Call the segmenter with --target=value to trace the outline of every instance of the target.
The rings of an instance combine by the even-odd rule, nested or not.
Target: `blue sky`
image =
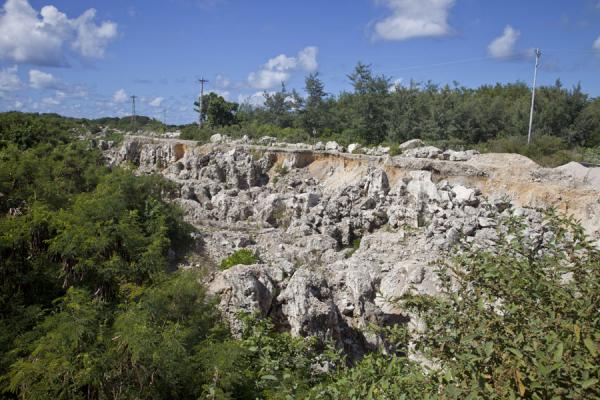
[[[335,94],[350,88],[347,76],[358,61],[372,64],[373,70],[405,84],[412,79],[446,84],[455,81],[470,87],[498,82],[531,81],[533,69],[532,49],[539,46],[543,51],[540,84],[551,84],[559,77],[567,87],[581,82],[584,90],[594,96],[600,96],[600,0],[506,0],[502,1],[480,0],[295,0],[102,0],[0,0],[0,109],[58,113],[74,116],[93,117],[130,114],[130,94],[138,95],[138,113],[162,118],[165,110],[168,123],[185,123],[195,120],[192,104],[199,91],[197,79],[203,76],[210,81],[207,87],[233,101],[260,103],[262,91],[278,90],[283,79],[288,88],[302,89],[304,77],[310,72],[319,71],[328,92]]]

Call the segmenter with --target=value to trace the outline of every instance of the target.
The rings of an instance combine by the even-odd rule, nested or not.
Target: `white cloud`
[[[302,50],[298,54],[298,62],[301,67],[307,71],[312,72],[317,70],[318,64],[316,59],[318,52],[318,48],[313,46],[309,46]]]
[[[600,36],[599,36],[594,43],[593,46],[594,49],[600,52]]]
[[[375,0],[385,5],[392,10],[392,15],[376,23],[374,29],[375,30],[374,37],[386,40],[405,40],[420,37],[443,36],[450,34],[453,30],[448,23],[449,12],[456,0]]]
[[[28,0],[7,0],[0,12],[0,59],[20,63],[49,66],[64,66],[68,64],[64,49],[65,43],[70,43],[72,49],[83,56],[98,58],[103,57],[108,42],[117,37],[117,24],[106,20],[99,25],[94,24],[95,10],[90,8],[77,18],[71,19],[53,6],[42,7],[39,13],[29,4]]]
[[[260,89],[268,89],[276,86],[288,80],[293,72],[299,69],[311,72],[318,68],[317,58],[318,48],[311,46],[305,48],[298,53],[297,57],[290,57],[282,54],[270,59],[263,65],[259,71],[250,73],[248,77],[248,82],[252,87]]]
[[[15,101],[14,106],[13,106],[15,110],[18,110],[23,108],[24,104],[20,101]]]
[[[118,103],[123,103],[127,101],[128,97],[128,96],[124,89],[118,89],[113,95],[113,102]]]
[[[104,58],[105,50],[109,42],[117,37],[118,32],[116,23],[109,21],[105,21],[99,26],[94,23],[96,13],[96,9],[88,9],[79,17],[72,21],[72,26],[76,29],[77,33],[76,39],[72,44],[72,48],[79,52],[82,56],[93,58]]]
[[[17,73],[18,69],[17,65],[12,67],[8,67],[0,70],[0,93],[5,92],[14,91],[19,89],[22,87],[22,83]]]
[[[227,88],[229,87],[231,83],[230,79],[225,76],[218,74],[216,77],[215,81],[215,85],[220,88]]]
[[[495,39],[490,43],[488,47],[488,51],[491,56],[495,58],[507,58],[515,55],[515,45],[520,35],[520,32],[509,25],[507,25],[504,30],[503,34],[499,37]]]
[[[29,71],[29,86],[35,89],[39,89],[58,88],[58,82],[56,78],[52,74],[41,71],[34,69]]]
[[[150,106],[155,107],[160,107],[164,99],[163,97],[157,97],[150,101],[149,104]]]

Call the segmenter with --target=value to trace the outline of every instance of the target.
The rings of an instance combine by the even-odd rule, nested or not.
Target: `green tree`
[[[273,124],[282,128],[291,127],[293,124],[293,111],[294,111],[302,107],[302,102],[300,97],[295,90],[290,93],[287,90],[284,82],[282,82],[280,91],[271,93],[265,91],[263,94],[265,101],[263,118],[265,118],[268,123]]]
[[[231,125],[236,122],[236,115],[239,105],[234,102],[228,102],[221,96],[213,92],[204,95],[202,99],[202,114],[211,127],[221,127]],[[194,104],[196,112],[200,112],[199,108],[200,106],[197,100]]]
[[[571,130],[572,141],[587,146],[600,146],[600,99],[595,99],[594,101],[587,104],[577,116]]]
[[[318,73],[310,73],[305,80],[305,89],[307,96],[304,109],[301,114],[301,126],[305,129],[313,136],[315,136],[322,132],[327,127],[328,121],[328,107],[329,103],[326,100],[327,93],[325,92],[324,85],[320,78]]]
[[[387,134],[387,116],[389,93],[390,79],[382,75],[377,76],[372,73],[370,65],[363,64],[359,62],[352,73],[348,77],[352,84],[354,89],[354,93],[348,96],[348,101],[352,114],[350,119],[352,122],[352,128],[364,142],[371,144],[377,144],[384,140]]]

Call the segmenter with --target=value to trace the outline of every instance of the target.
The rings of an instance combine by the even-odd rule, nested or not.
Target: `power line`
[[[131,96],[132,102],[132,132],[135,132],[136,126],[136,116],[135,101],[137,97],[138,96],[133,95]]]
[[[542,54],[540,49],[536,47],[535,52],[536,60],[535,64],[532,91],[532,98],[529,123],[528,138],[527,144],[529,145],[531,141],[532,129],[535,98],[536,87],[537,75],[538,68],[540,64],[540,58]]]
[[[204,84],[210,82],[202,77],[199,81],[201,85],[201,89],[199,101],[199,121],[198,123],[201,127],[203,122],[204,118],[202,106],[203,106],[203,100]]]

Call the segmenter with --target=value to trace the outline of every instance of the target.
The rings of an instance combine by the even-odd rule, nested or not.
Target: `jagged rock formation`
[[[439,284],[431,262],[470,244],[487,248],[493,247],[506,219],[516,215],[526,218],[530,245],[540,249],[553,233],[542,222],[542,214],[531,207],[554,206],[584,219],[587,231],[598,239],[600,224],[600,191],[597,171],[585,172],[569,167],[550,170],[539,167],[526,158],[513,155],[478,155],[474,152],[443,152],[414,140],[405,144],[403,157],[390,157],[340,153],[345,150],[336,143],[284,147],[270,139],[261,139],[267,146],[250,145],[246,140],[235,142],[219,134],[209,145],[197,146],[195,142],[129,137],[122,146],[106,153],[112,164],[133,163],[140,173],[160,173],[180,186],[180,196],[174,200],[185,210],[187,219],[199,227],[204,255],[216,263],[237,249],[248,248],[258,255],[261,263],[249,266],[236,266],[226,271],[213,270],[208,278],[209,290],[221,298],[220,307],[235,333],[242,329],[236,315],[241,311],[270,315],[281,327],[299,335],[312,335],[335,342],[352,356],[358,356],[380,344],[380,338],[367,329],[370,324],[384,325],[404,320],[408,317],[391,300],[410,290],[434,295],[439,292]]]

